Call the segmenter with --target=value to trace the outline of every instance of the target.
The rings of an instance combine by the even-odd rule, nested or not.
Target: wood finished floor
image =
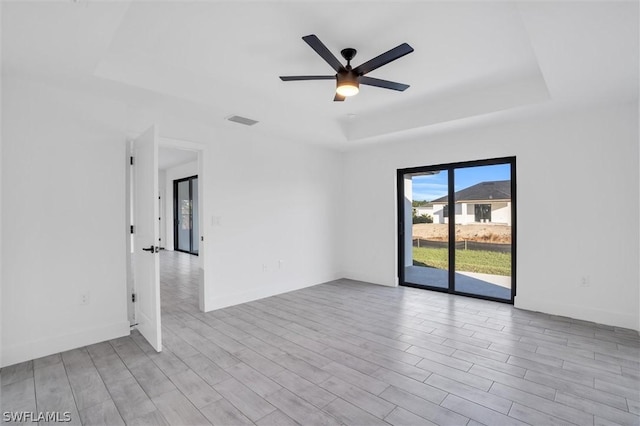
[[[1,369],[1,411],[71,411],[71,424],[186,425],[212,424],[221,425],[451,425],[572,424],[581,425],[640,424],[640,339],[634,331],[519,310],[507,305],[409,288],[390,288],[342,280],[204,314],[196,310],[197,277],[193,272],[194,258],[186,254],[167,252],[161,254],[164,352],[156,354],[139,333],[121,338],[15,365]]]

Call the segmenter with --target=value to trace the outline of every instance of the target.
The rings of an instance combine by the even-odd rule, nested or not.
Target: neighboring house
[[[433,204],[432,203],[428,203],[428,204],[421,206],[414,206],[413,209],[415,212],[416,216],[428,215],[433,216],[434,208]]]
[[[501,181],[492,181],[482,182],[467,188],[458,191],[454,194],[455,200],[455,218],[456,224],[488,223],[498,224],[502,224],[511,226],[511,180],[503,180]],[[445,196],[433,201],[433,213],[434,223],[448,223],[448,215],[447,197]]]

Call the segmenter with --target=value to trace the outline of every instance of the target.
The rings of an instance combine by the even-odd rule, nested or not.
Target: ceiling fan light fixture
[[[347,97],[353,96],[359,93],[359,83],[357,77],[350,73],[346,74],[338,74],[337,83],[336,93],[342,96]]]
[[[301,38],[338,74],[334,75],[314,75],[280,76],[281,81],[326,80],[336,79],[336,93],[333,102],[342,102],[348,97],[358,94],[360,84],[399,91],[405,91],[410,85],[369,77],[367,74],[414,51],[410,45],[403,43],[352,69],[351,62],[357,52],[354,48],[341,49],[341,54],[348,63],[344,66],[314,34],[310,34]]]
[[[353,96],[359,93],[359,88],[357,82],[355,84],[353,83],[343,83],[342,85],[338,85],[337,89],[336,90],[337,93],[342,96],[347,97]]]

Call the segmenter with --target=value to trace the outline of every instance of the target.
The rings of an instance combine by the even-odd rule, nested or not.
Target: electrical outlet
[[[263,272],[267,272],[268,271],[268,267],[267,264],[262,264],[262,268]]]
[[[80,301],[80,305],[88,305],[90,300],[89,295],[89,293],[81,293],[79,303]]]

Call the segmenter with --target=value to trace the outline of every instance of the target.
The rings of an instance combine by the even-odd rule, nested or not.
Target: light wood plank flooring
[[[7,367],[1,371],[1,411],[70,411],[72,424],[189,425],[209,424],[230,425],[453,425],[570,424],[581,425],[640,424],[640,339],[634,331],[514,309],[508,305],[408,288],[392,288],[341,280],[205,314],[197,311],[197,274],[193,257],[179,253],[161,253],[164,351],[156,354],[137,331],[126,337]]]

